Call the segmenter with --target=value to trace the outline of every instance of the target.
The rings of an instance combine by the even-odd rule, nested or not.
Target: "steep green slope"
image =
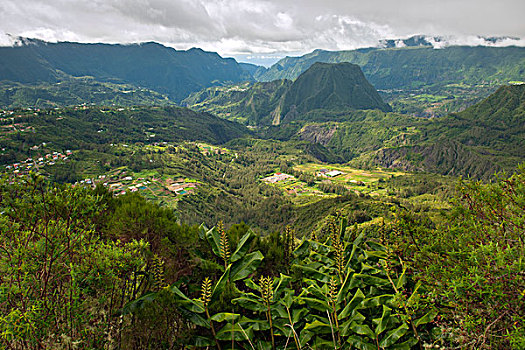
[[[378,109],[386,112],[392,109],[383,102],[376,90],[365,78],[359,66],[349,63],[332,64],[316,63],[297,78],[287,91],[284,97],[281,114],[282,116],[281,123],[296,119],[301,119],[304,114],[317,109],[335,110],[354,109]]]
[[[406,89],[417,88],[425,85],[455,83],[460,82],[471,84],[478,84],[487,83],[495,85],[505,84],[513,80],[523,80],[525,76],[525,47],[471,47],[457,46],[438,49],[427,47],[391,48],[387,49],[361,49],[349,51],[331,51],[316,50],[309,54],[299,57],[287,57],[272,66],[265,72],[256,76],[256,80],[267,81],[278,79],[295,79],[303,72],[316,62],[326,62],[330,63],[349,62],[359,65],[370,83],[378,89]]]
[[[376,111],[351,113],[345,122],[336,123],[306,124],[297,134],[300,138],[320,143],[356,166],[378,166],[416,171],[427,171],[446,174],[470,176],[478,178],[488,178],[498,171],[511,169],[525,160],[525,85],[501,87],[490,97],[460,113],[455,113],[443,118],[425,119],[383,113]]]
[[[291,81],[285,80],[277,80],[270,82],[260,82],[251,84],[247,83],[242,85],[219,87],[213,87],[194,93],[181,102],[182,104],[196,110],[209,112],[226,119],[238,121],[250,125],[271,125],[276,115],[275,111],[279,104],[282,97],[292,83]]]
[[[153,42],[129,45],[87,44],[66,42],[48,43],[37,40],[26,40],[22,46],[0,48],[0,79],[24,83],[47,82],[57,82],[64,74],[75,77],[92,76],[98,80],[125,83],[148,88],[167,95],[177,103],[192,92],[197,91],[209,86],[252,80],[251,75],[240,67],[234,59],[220,57],[217,53],[207,52],[196,48],[185,51],[178,51]]]
[[[523,127],[523,123],[525,119],[525,84],[501,86],[497,91],[486,99],[475,105],[468,108],[462,112],[450,115],[452,119],[464,119],[489,126],[496,129],[505,130]]]
[[[383,101],[375,89],[366,79],[358,66],[349,63],[333,64],[317,63],[305,72],[295,81],[281,80],[225,87],[213,87],[193,94],[181,103],[196,110],[211,112],[224,118],[243,122],[252,125],[263,126],[284,124],[299,120],[317,121],[334,120],[329,118],[338,116],[335,111],[366,109],[376,109],[384,111],[391,111],[390,106]]]
[[[5,108],[30,107],[42,108],[88,104],[104,106],[113,105],[123,106],[144,105],[165,105],[176,104],[165,96],[151,90],[143,88],[137,88],[131,85],[125,84],[117,84],[105,82],[99,82],[90,78],[77,78],[64,80],[57,83],[26,84],[5,82],[0,84],[0,107]]]

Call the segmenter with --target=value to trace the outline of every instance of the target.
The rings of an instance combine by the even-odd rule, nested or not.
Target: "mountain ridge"
[[[525,73],[525,47],[481,47],[453,46],[437,49],[426,46],[417,46],[398,48],[374,48],[343,51],[336,51],[316,50],[308,54],[297,57],[286,57],[255,77],[258,81],[269,81],[277,79],[295,79],[315,62],[335,63],[348,62],[359,65],[370,83],[378,89],[403,89],[407,90],[427,85],[457,82],[505,84],[512,80],[523,80]]]
[[[332,122],[308,124],[295,134],[297,138],[316,142],[320,139],[325,147],[335,152],[355,167],[382,167],[407,171],[422,171],[450,175],[459,175],[487,179],[499,171],[513,169],[525,159],[525,85],[501,86],[494,94],[461,112],[451,114],[441,118],[428,119],[403,116],[392,113],[387,114],[376,111],[358,111],[345,122],[336,123]]]
[[[132,84],[138,87],[144,87],[169,96],[174,102],[179,102],[190,93],[209,86],[253,80],[250,74],[243,69],[233,58],[223,58],[216,53],[194,48],[184,51],[179,51],[154,42],[127,45],[94,43],[90,44],[67,42],[50,43],[38,40],[26,40],[20,46],[10,47],[0,47],[0,80],[5,80],[22,83],[33,83],[40,82],[55,83],[65,78],[91,76],[103,82]]]

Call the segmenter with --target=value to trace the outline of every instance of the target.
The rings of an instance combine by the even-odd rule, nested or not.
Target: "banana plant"
[[[255,271],[263,259],[263,254],[259,251],[248,253],[251,244],[256,235],[250,228],[241,238],[232,254],[229,246],[229,241],[226,233],[222,227],[222,223],[220,223],[211,229],[208,229],[202,224],[199,229],[199,237],[208,242],[214,254],[223,261],[225,270],[229,268],[230,270],[228,281],[233,282],[241,280],[246,278]]]
[[[417,328],[431,321],[436,315],[435,311],[431,310],[419,318],[415,318],[416,310],[415,303],[418,293],[416,285],[408,300],[404,295],[406,280],[406,269],[399,263],[395,263],[386,246],[365,240],[362,235],[354,238],[351,242],[344,239],[344,222],[339,231],[333,229],[324,243],[309,241],[309,254],[294,266],[302,275],[304,286],[297,300],[308,309],[305,326],[302,330],[300,338],[303,343],[308,342],[316,347],[374,349],[408,349],[417,344],[421,345]],[[402,272],[398,277],[394,271],[401,267]],[[346,237],[354,237],[351,233]]]
[[[261,277],[258,283],[249,278],[245,282],[246,286],[255,292],[244,293],[241,297],[232,300],[232,302],[251,312],[251,318],[244,317],[241,322],[244,326],[253,331],[257,339],[263,340],[258,344],[264,348],[270,348],[274,349],[280,344],[294,343],[297,350],[302,348],[299,337],[298,330],[304,326],[304,317],[307,311],[305,308],[299,306],[294,295],[294,291],[288,287],[293,278],[280,274],[279,278]]]
[[[254,234],[250,231],[242,237],[232,253],[225,233],[221,225],[208,229],[201,225],[199,236],[210,244],[211,250],[224,264],[224,273],[215,283],[208,279],[203,280],[200,299],[190,299],[174,285],[164,288],[162,292],[168,293],[176,301],[179,311],[199,330],[193,344],[198,347],[224,347],[231,342],[231,348],[239,347],[255,349],[285,349],[294,347],[298,350],[311,348],[322,349],[410,349],[416,346],[422,347],[419,331],[437,315],[433,309],[421,312],[418,305],[420,284],[412,285],[407,277],[405,264],[394,256],[389,248],[346,229],[346,222],[342,220],[339,226],[332,222],[328,238],[323,242],[304,240],[289,255],[293,275],[289,276],[282,274],[278,277],[253,276],[263,257],[259,251],[248,253]],[[225,312],[211,313],[209,306],[217,301],[228,285],[235,286],[241,280],[244,284],[242,295],[232,300],[241,313]],[[124,309],[128,313],[153,301],[159,294],[149,293],[127,305]]]
[[[250,245],[256,235],[250,229],[240,240],[233,253],[230,253],[228,238],[221,224],[208,230],[203,224],[199,230],[199,236],[208,242],[214,254],[224,262],[224,272],[215,284],[208,277],[202,282],[200,298],[190,299],[177,287],[177,283],[163,288],[159,291],[146,294],[124,306],[121,313],[125,315],[134,313],[163,296],[169,295],[176,303],[178,311],[196,326],[207,329],[211,332],[211,336],[200,335],[195,338],[195,345],[205,347],[214,345],[219,349],[221,348],[220,341],[224,340],[245,341],[253,334],[252,327],[242,328],[239,314],[221,312],[211,315],[209,305],[217,301],[228,285],[240,280],[245,279],[255,271],[263,259],[263,254],[259,251],[248,253]],[[227,323],[218,330],[216,324],[220,324]]]

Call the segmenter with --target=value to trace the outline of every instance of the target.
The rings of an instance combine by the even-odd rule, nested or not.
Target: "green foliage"
[[[525,170],[522,166],[517,173],[509,178],[501,177],[495,182],[485,185],[478,182],[460,182],[458,202],[448,227],[439,234],[416,262],[425,268],[424,280],[435,288],[443,304],[452,307],[449,311],[451,319],[455,318],[455,322],[447,324],[448,328],[462,344],[471,344],[477,348],[521,348],[525,340],[523,336],[525,301],[524,290],[525,282],[523,261],[525,254],[523,235],[525,228]],[[501,329],[506,330],[503,335]]]
[[[102,210],[100,199],[85,189],[67,187],[62,188],[50,187],[39,177],[35,175],[11,184],[2,179],[0,185],[0,209],[2,213],[0,221],[0,289],[2,293],[0,300],[0,344],[9,348],[18,349],[64,348],[81,345],[90,348],[97,348],[115,341],[120,323],[111,315],[127,301],[137,296],[146,266],[146,255],[150,245],[144,240],[134,240],[127,243],[100,240],[94,232],[94,219]]]
[[[347,222],[343,219],[324,243],[305,239],[296,249],[294,244],[288,243],[289,258],[294,270],[293,276],[267,277],[263,275],[255,282],[252,276],[262,256],[259,252],[247,253],[246,243],[254,237],[250,231],[239,241],[235,252],[242,252],[235,262],[227,262],[223,274],[214,285],[207,276],[202,283],[201,299],[190,299],[175,286],[167,287],[174,301],[182,307],[187,319],[203,330],[199,330],[193,344],[198,347],[214,345],[218,348],[231,346],[281,348],[292,340],[296,348],[301,349],[309,346],[343,348],[358,346],[365,348],[409,348],[429,337],[426,326],[437,314],[419,299],[419,285],[410,284],[403,262],[398,262],[387,247],[377,243],[365,241],[362,236],[349,240],[343,237]],[[208,242],[218,259],[225,260],[222,251],[224,232],[220,227],[208,230],[202,226],[200,237]],[[229,285],[244,291],[231,300],[238,311],[226,312],[222,309],[211,312],[210,308],[227,290]],[[146,308],[160,293],[148,294],[125,306],[124,313],[134,313],[139,302]],[[294,242],[293,233],[288,229],[284,236],[286,242]]]
[[[458,183],[457,194],[453,209],[440,220],[433,220],[424,213],[417,214],[404,210],[397,212],[393,222],[378,226],[367,234],[371,236],[375,235],[388,244],[396,255],[408,262],[413,274],[427,289],[426,299],[440,309],[441,314],[437,322],[442,333],[434,339],[435,344],[476,348],[519,349],[524,345],[523,324],[525,305],[524,250],[523,235],[525,227],[525,171],[521,166],[517,173],[509,177],[500,174],[495,182],[487,184],[462,180]]]

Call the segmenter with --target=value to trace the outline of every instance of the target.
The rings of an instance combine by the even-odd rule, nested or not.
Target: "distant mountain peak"
[[[329,63],[315,62],[312,66],[300,75],[292,84],[284,96],[281,121],[286,121],[301,119],[306,113],[318,109],[342,110],[347,109],[378,109],[386,112],[391,111],[391,107],[385,103],[372,85],[368,82],[359,66],[348,62],[338,63]]]

